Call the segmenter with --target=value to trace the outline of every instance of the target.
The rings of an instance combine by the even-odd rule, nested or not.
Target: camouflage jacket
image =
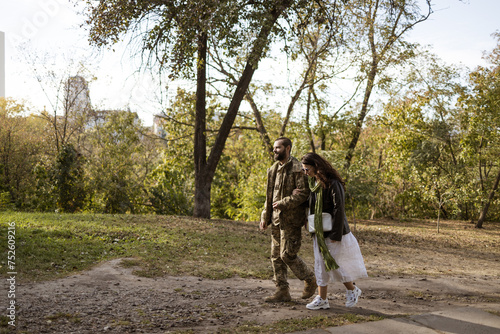
[[[296,158],[292,157],[283,167],[284,176],[280,185],[281,199],[278,201],[280,205],[279,216],[279,222],[283,228],[290,225],[299,227],[305,224],[306,218],[306,213],[307,203],[304,204],[308,198],[310,193],[307,180],[307,176],[301,171],[302,165]],[[273,205],[273,193],[278,172],[279,160],[267,170],[267,182],[265,206],[260,219],[268,225],[272,223]],[[292,195],[294,188],[303,190],[297,195]]]

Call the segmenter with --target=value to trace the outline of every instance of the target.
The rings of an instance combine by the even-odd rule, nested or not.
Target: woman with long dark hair
[[[307,308],[312,310],[329,308],[329,303],[327,297],[328,282],[342,282],[346,288],[346,307],[354,307],[357,303],[362,291],[352,282],[356,279],[368,276],[357,240],[350,231],[345,212],[345,205],[344,182],[336,169],[326,160],[316,153],[308,153],[301,158],[303,170],[308,177],[311,191],[309,202],[309,215],[314,214],[314,226],[313,241],[315,260],[315,272],[319,293],[311,303],[307,304]],[[323,219],[330,219],[327,214],[331,215],[331,231],[323,231]]]

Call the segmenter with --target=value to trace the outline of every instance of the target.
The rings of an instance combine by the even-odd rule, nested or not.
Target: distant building
[[[0,31],[0,97],[6,97],[5,92],[5,78],[6,74],[5,69],[5,33]]]
[[[153,134],[163,139],[165,139],[167,135],[167,133],[164,128],[163,125],[164,119],[165,118],[160,115],[154,115],[153,124]]]
[[[111,113],[117,112],[114,110],[93,110],[86,116],[85,129],[87,130],[102,126],[103,125],[107,122],[108,115]]]
[[[89,90],[88,85],[86,81],[83,77],[79,76],[74,76],[69,78],[65,84],[64,105],[64,113],[71,118],[77,118],[80,116],[88,114],[91,110],[91,104]]]

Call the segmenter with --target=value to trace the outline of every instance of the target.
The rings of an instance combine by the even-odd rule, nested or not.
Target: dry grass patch
[[[120,257],[133,259],[124,265],[141,267],[134,273],[148,277],[157,277],[167,275],[191,275],[214,279],[226,278],[236,276],[269,279],[273,276],[270,261],[270,231],[259,231],[257,222],[197,219],[192,217],[141,215],[114,215],[7,213],[0,218],[0,239],[6,236],[7,223],[16,221],[16,243],[17,267],[23,280],[29,281],[46,280],[85,270],[98,263]],[[364,220],[351,227],[358,240],[370,275],[464,275],[485,277],[497,275],[500,270],[500,223],[487,223],[484,229],[474,229],[473,225],[458,221],[442,221],[439,234],[433,221],[412,221]],[[308,263],[313,264],[312,240],[304,229],[300,256]],[[5,260],[1,260],[0,274],[6,274]]]
[[[356,235],[358,239],[369,270],[372,275],[456,275],[479,276],[496,276],[500,268],[500,223],[490,223],[483,229],[475,229],[471,223],[456,221],[446,221],[440,223],[440,232],[438,233],[435,221],[413,221],[409,222],[377,221],[363,221],[357,225]]]

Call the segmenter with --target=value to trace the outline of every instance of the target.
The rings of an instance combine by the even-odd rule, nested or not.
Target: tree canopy
[[[87,1],[87,26],[91,43],[98,47],[110,47],[119,40],[128,40],[132,51],[139,52],[145,68],[158,72],[159,82],[183,78],[194,84],[177,91],[174,97],[155,117],[155,130],[143,125],[135,112],[128,110],[99,110],[79,94],[88,95],[83,73],[60,80],[57,100],[65,105],[29,114],[23,103],[5,99],[0,100],[0,208],[43,211],[176,214],[250,220],[258,220],[263,205],[266,170],[272,162],[269,148],[272,140],[284,134],[293,140],[293,156],[299,157],[312,150],[326,157],[347,180],[346,189],[348,212],[355,217],[427,218],[431,217],[476,220],[479,228],[488,219],[500,219],[498,188],[500,183],[499,56],[499,46],[486,55],[490,65],[470,70],[444,63],[422,47],[405,41],[405,33],[432,13],[427,0],[420,9],[415,1],[356,0],[350,1],[123,1]],[[278,55],[286,58],[286,70],[294,73],[276,84],[267,72],[256,81],[252,79],[263,59],[270,60]]]

